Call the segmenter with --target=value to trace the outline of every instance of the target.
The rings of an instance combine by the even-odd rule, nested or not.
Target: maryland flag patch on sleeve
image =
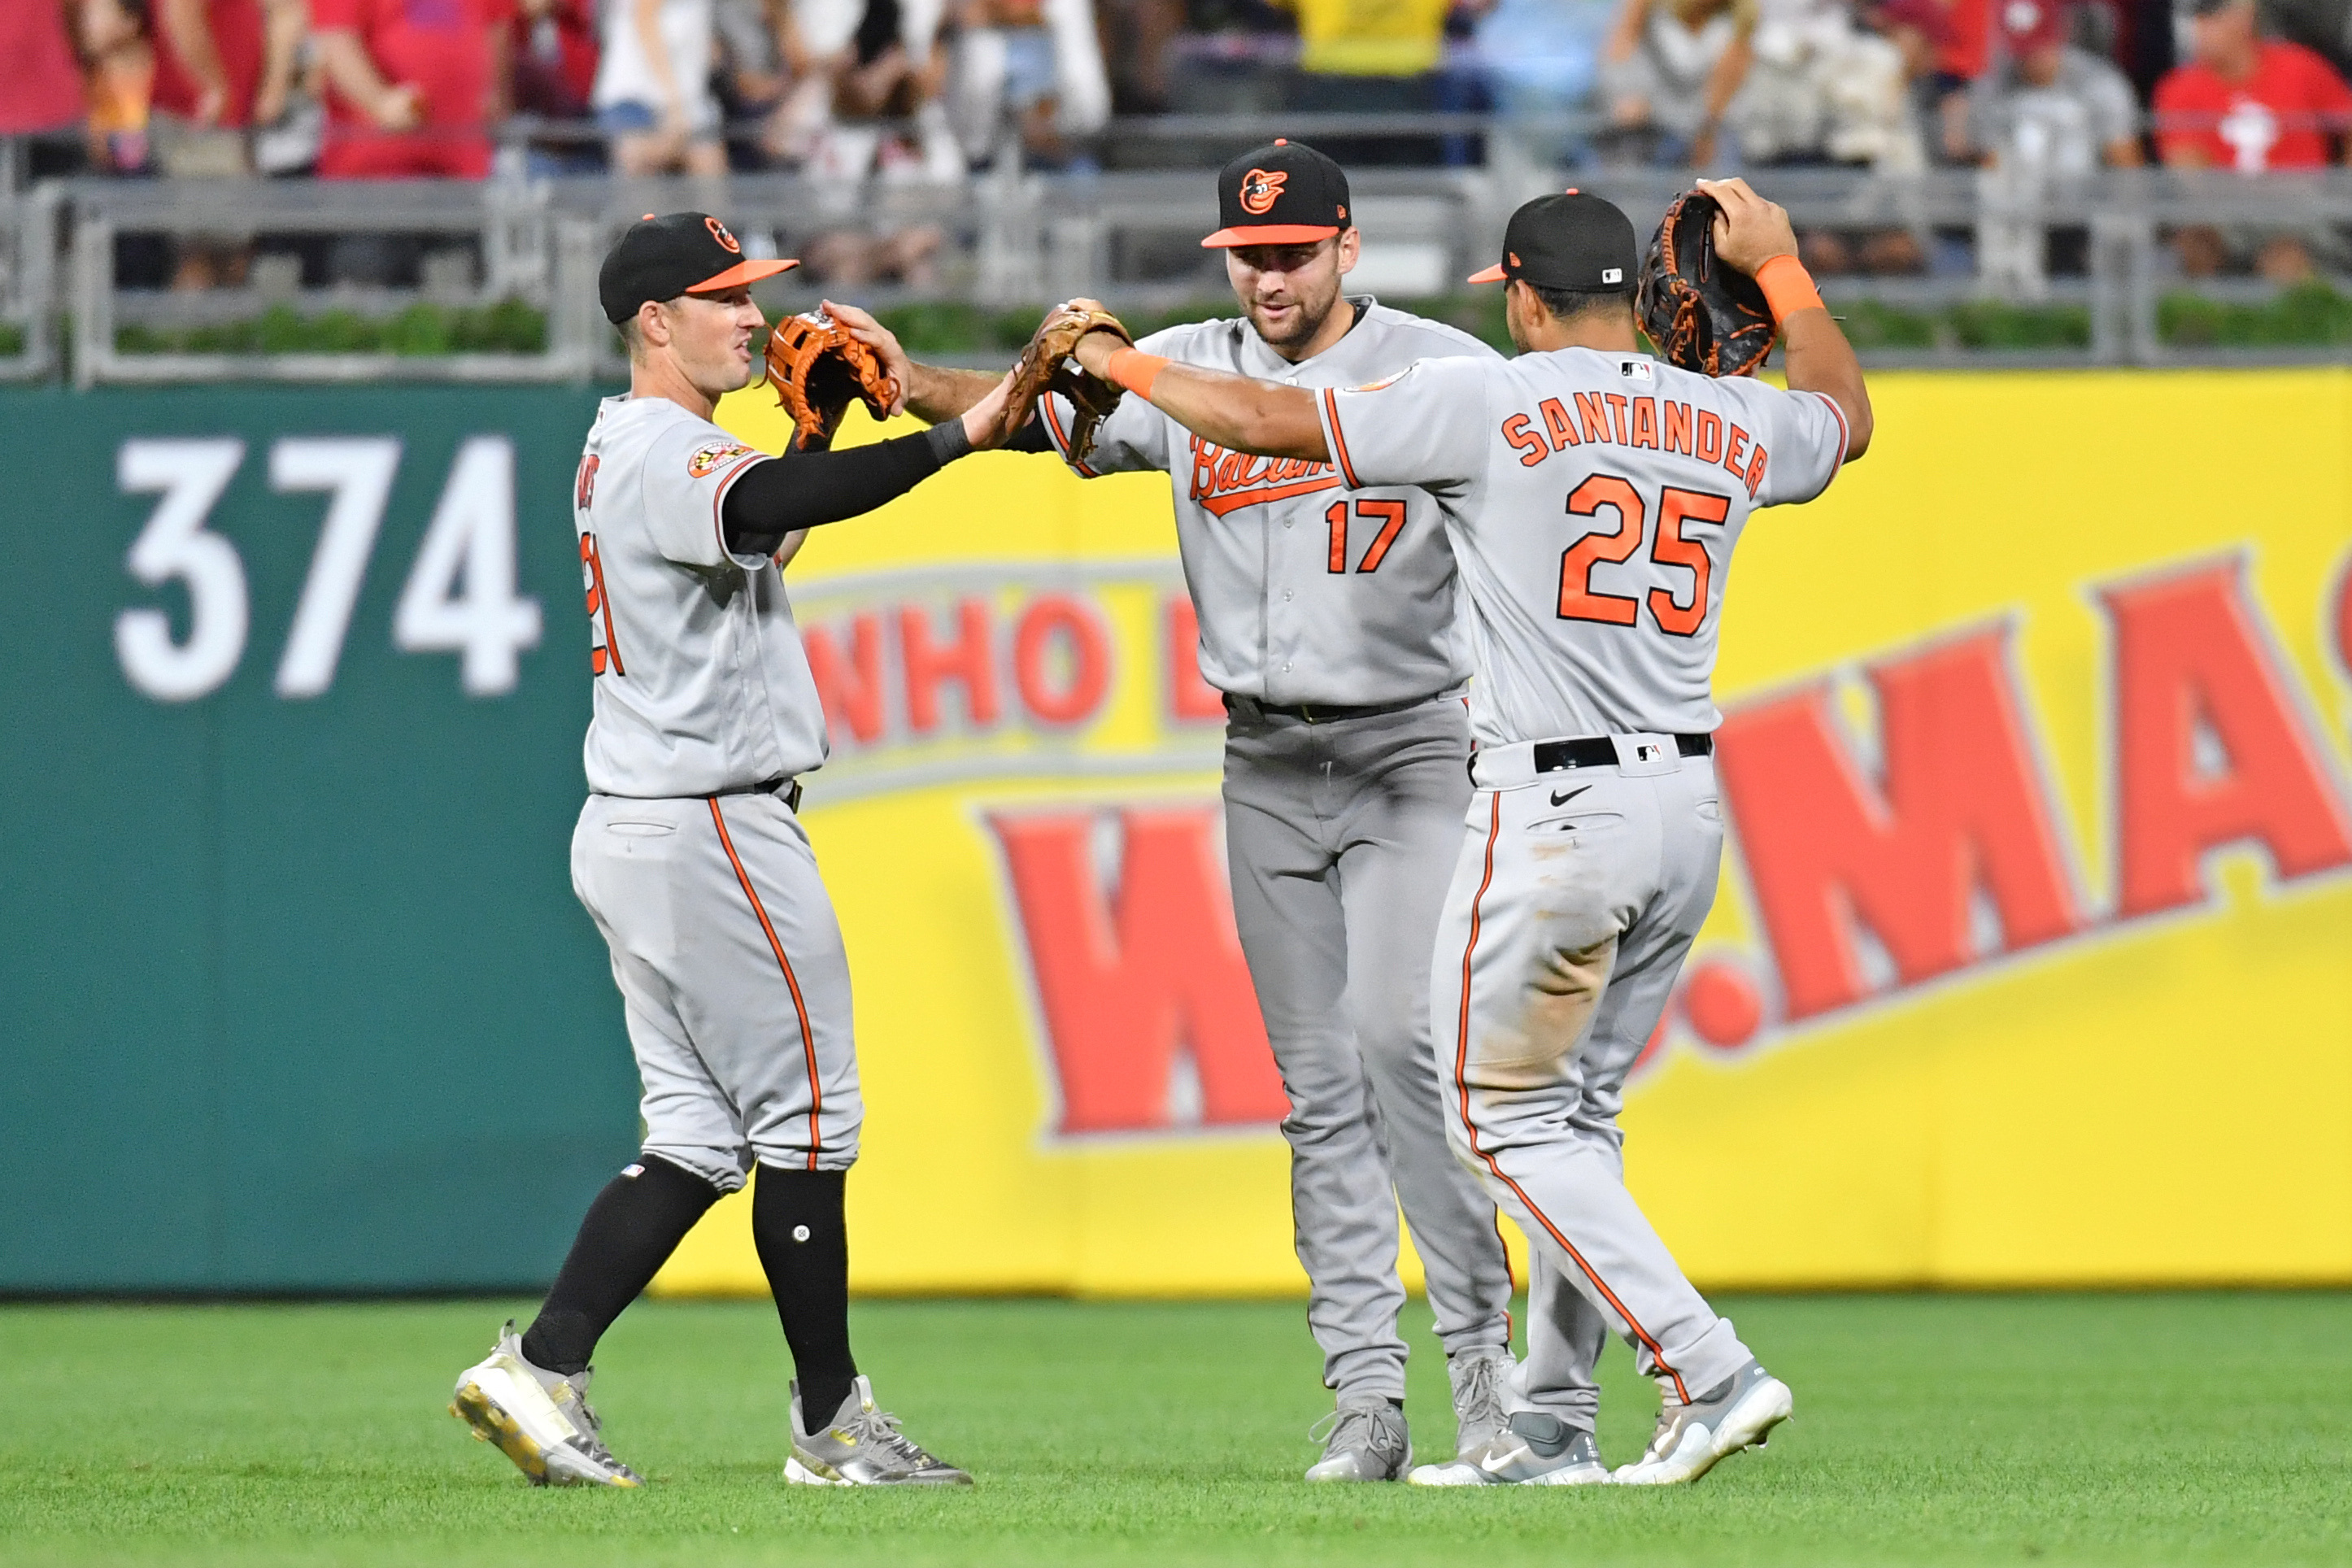
[[[696,479],[704,479],[738,458],[754,455],[755,448],[739,443],[726,442],[711,442],[696,447],[689,455],[688,468],[689,477]]]

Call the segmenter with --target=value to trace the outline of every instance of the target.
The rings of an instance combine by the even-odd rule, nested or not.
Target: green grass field
[[[1296,1478],[1313,1455],[1305,1429],[1328,1405],[1298,1307],[1264,1304],[1083,1305],[1047,1301],[860,1303],[854,1319],[863,1365],[918,1438],[979,1474],[974,1491],[842,1493],[782,1486],[784,1352],[763,1304],[640,1304],[601,1347],[599,1401],[614,1448],[653,1479],[643,1493],[536,1490],[443,1411],[450,1382],[519,1302],[269,1307],[17,1307],[0,1310],[0,1561],[600,1563],[2351,1563],[2352,1542],[2352,1298],[2321,1294],[2155,1296],[1746,1298],[1725,1305],[1798,1395],[1798,1416],[1765,1452],[1731,1459],[1695,1488],[1662,1491],[1308,1488]],[[1612,1349],[1601,1438],[1612,1463],[1644,1441],[1655,1400]],[[1423,1456],[1452,1447],[1443,1375],[1415,1303],[1412,1421]]]

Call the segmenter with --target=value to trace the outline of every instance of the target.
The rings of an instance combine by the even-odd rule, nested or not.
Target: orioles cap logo
[[[741,251],[740,245],[729,230],[715,217],[707,216],[705,220],[706,226],[716,241],[730,254],[740,255]]]
[[[1271,208],[1279,195],[1287,177],[1286,172],[1272,172],[1253,168],[1241,183],[1239,200],[1244,210],[1252,216],[1263,216]]]

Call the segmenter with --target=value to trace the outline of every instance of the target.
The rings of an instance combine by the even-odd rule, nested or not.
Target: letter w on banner
[[[1003,853],[1059,1093],[1061,1134],[1181,1131],[1184,1123],[1171,1087],[1187,1061],[1199,1085],[1198,1121],[1204,1126],[1276,1122],[1287,1110],[1236,932],[1217,838],[1216,805],[1122,808],[1107,819],[1094,811],[990,817]],[[1118,847],[1117,889],[1107,890],[1096,848],[1100,826],[1115,826]]]

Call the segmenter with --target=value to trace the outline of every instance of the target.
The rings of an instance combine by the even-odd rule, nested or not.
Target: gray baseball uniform
[[[1223,787],[1229,862],[1237,926],[1288,1100],[1297,1248],[1311,1282],[1309,1323],[1325,1355],[1325,1383],[1345,1394],[1402,1398],[1407,1347],[1398,1333],[1397,1208],[1401,1205],[1423,1260],[1435,1325],[1448,1353],[1507,1342],[1511,1281],[1492,1205],[1448,1153],[1428,1027],[1428,956],[1459,839],[1468,737],[1460,690],[1470,667],[1455,605],[1455,569],[1430,496],[1411,488],[1353,488],[1330,465],[1272,460],[1222,451],[1131,395],[1102,425],[1079,473],[1151,469],[1171,474],[1180,548],[1200,624],[1202,673],[1229,696]],[[1176,361],[1316,388],[1364,384],[1429,354],[1493,354],[1465,333],[1362,300],[1349,334],[1303,364],[1282,360],[1244,320],[1178,326],[1139,345]],[[1068,405],[1046,399],[1047,426],[1067,457]]]
[[[1717,887],[1722,829],[1709,739],[1718,717],[1709,695],[1721,602],[1733,548],[1753,508],[1812,498],[1832,479],[1847,446],[1843,416],[1829,397],[1693,374],[1641,356],[1571,349],[1516,358],[1426,360],[1379,388],[1327,392],[1319,398],[1328,447],[1351,484],[1421,484],[1437,500],[1460,567],[1478,679],[1473,693],[1475,791],[1433,959],[1432,1006],[1454,1148],[1532,1239],[1539,1263],[1521,1394],[1590,1430],[1596,1396],[1591,1372],[1604,1324],[1634,1345],[1638,1363],[1677,1399],[1700,1394],[1744,1364],[1749,1352],[1687,1281],[1623,1184],[1618,1114],[1625,1075],[1657,1022]]]
[[[574,496],[596,677],[584,758],[591,794],[571,847],[573,887],[607,941],[644,1088],[645,1148],[729,1191],[740,1188],[755,1160],[788,1169],[844,1170],[855,1160],[862,1115],[845,950],[830,901],[792,803],[793,779],[821,765],[828,750],[823,713],[778,569],[769,556],[730,553],[719,518],[728,487],[765,457],[667,399],[605,399],[587,440]]]

